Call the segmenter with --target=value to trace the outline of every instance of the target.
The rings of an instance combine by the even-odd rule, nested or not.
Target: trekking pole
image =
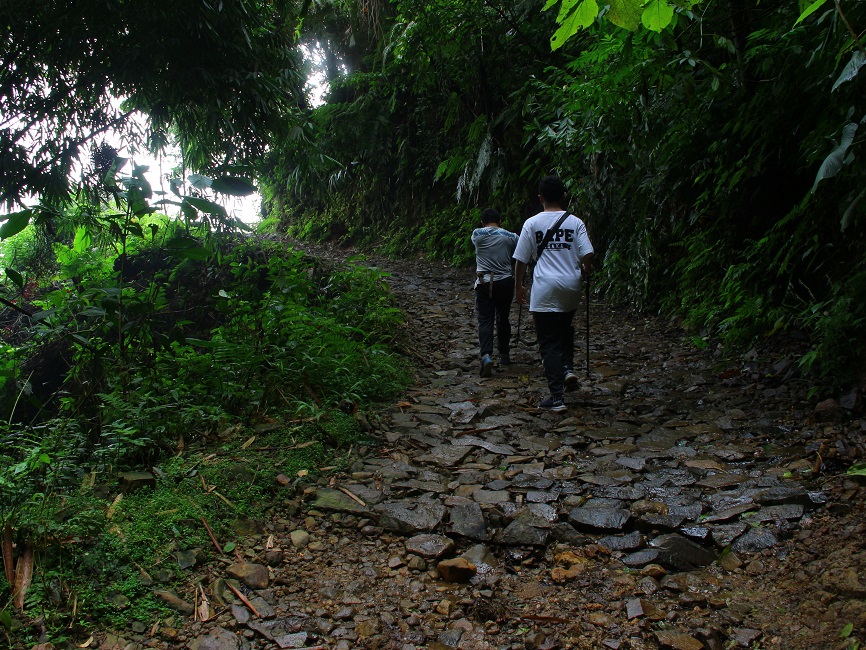
[[[590,284],[588,273],[585,280],[586,304],[586,321],[585,326],[586,348],[586,373],[587,379],[590,379],[590,354],[589,350],[590,334]]]

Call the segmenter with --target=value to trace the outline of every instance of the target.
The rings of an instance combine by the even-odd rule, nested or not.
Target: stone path
[[[383,446],[363,450],[348,473],[322,477],[277,508],[264,534],[247,545],[248,566],[229,571],[249,600],[244,604],[222,580],[209,585],[215,603],[226,603],[217,618],[185,625],[167,646],[207,649],[319,647],[346,650],[354,648],[435,649],[671,648],[800,647],[764,614],[754,613],[754,597],[746,592],[779,566],[816,515],[826,511],[827,491],[811,480],[820,421],[841,415],[839,406],[818,413],[793,398],[802,388],[787,380],[791,362],[724,364],[657,320],[639,320],[598,303],[592,306],[591,376],[565,398],[569,411],[551,414],[535,408],[546,389],[536,349],[521,345],[512,350],[514,364],[479,378],[470,272],[423,263],[392,264],[391,286],[411,318],[407,328],[418,380],[400,403],[366,419]],[[852,590],[863,588],[855,574]]]

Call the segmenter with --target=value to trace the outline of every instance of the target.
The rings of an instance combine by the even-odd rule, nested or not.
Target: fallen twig
[[[200,518],[208,533],[214,546],[220,556],[223,552],[215,536],[204,517]]]
[[[257,618],[262,617],[249,600],[236,588],[228,582],[225,583],[251,611]]]
[[[338,489],[345,494],[358,503],[362,506],[366,507],[366,503],[350,491],[347,489],[338,486]]]

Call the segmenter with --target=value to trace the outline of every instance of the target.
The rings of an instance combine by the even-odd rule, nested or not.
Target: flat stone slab
[[[432,534],[420,534],[406,540],[405,545],[408,551],[425,558],[429,558],[437,559],[449,552],[455,547],[454,541],[445,536]]]
[[[618,508],[595,508],[579,507],[569,511],[568,520],[579,530],[621,531],[631,518],[632,514],[629,510]]]
[[[728,489],[736,487],[750,480],[750,477],[738,474],[722,473],[719,473],[708,476],[695,484],[699,487],[713,489]]]
[[[433,530],[442,522],[447,508],[440,501],[425,500],[407,502],[387,502],[376,505],[375,510],[380,514],[380,523],[384,528],[401,533],[412,535]]]
[[[311,506],[315,509],[353,513],[369,513],[369,509],[341,491],[328,488],[324,488],[316,491],[315,499]]]

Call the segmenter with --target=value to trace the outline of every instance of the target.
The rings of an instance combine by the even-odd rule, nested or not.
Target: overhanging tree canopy
[[[294,4],[283,0],[239,0],[235,1],[179,0],[170,4],[156,0],[85,0],[78,2],[22,0],[0,4],[0,21],[6,33],[0,40],[0,202],[14,209],[29,195],[50,203],[68,196],[70,176],[80,158],[110,129],[121,132],[152,150],[160,149],[174,131],[189,165],[201,171],[227,164],[243,164],[260,159],[272,137],[287,130],[303,105],[303,78],[298,51],[293,47],[297,25]],[[149,127],[136,133],[131,117],[137,111],[149,117]]]

